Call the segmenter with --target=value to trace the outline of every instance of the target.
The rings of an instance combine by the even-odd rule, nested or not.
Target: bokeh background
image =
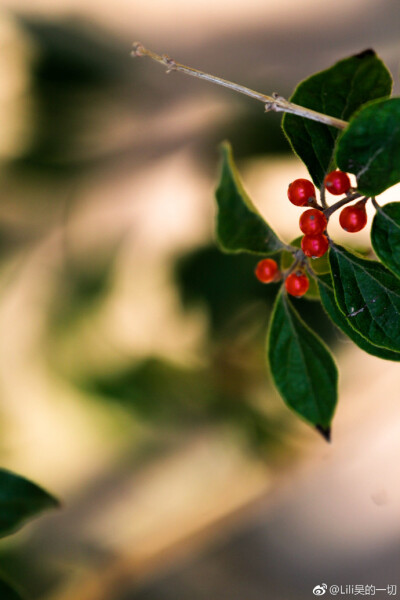
[[[398,469],[400,442],[399,366],[365,355],[331,327],[316,303],[300,299],[295,305],[334,349],[341,371],[340,398],[330,446],[292,415],[272,388],[264,361],[265,332],[275,290],[255,282],[255,257],[222,255],[213,239],[214,191],[218,176],[218,143],[230,139],[246,186],[263,214],[286,241],[298,235],[298,209],[286,201],[287,182],[307,174],[281,134],[279,115],[265,114],[260,103],[174,72],[166,77],[163,68],[147,59],[131,59],[130,48],[135,40],[176,60],[263,91],[288,96],[300,80],[346,56],[372,47],[385,59],[398,86],[400,13],[397,0],[269,0],[183,2],[179,0],[3,0],[0,7],[0,464],[34,480],[62,499],[63,509],[40,518],[0,545],[0,569],[34,600],[284,600],[310,598],[316,584],[400,586],[400,483]],[[347,244],[350,238],[333,223],[332,234]],[[368,232],[361,232],[354,243],[368,248]],[[400,200],[398,187],[387,192],[384,200]]]

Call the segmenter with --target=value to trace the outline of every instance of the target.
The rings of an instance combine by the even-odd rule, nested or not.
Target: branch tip
[[[145,55],[145,49],[141,42],[134,42],[132,46],[131,56],[134,57],[141,57]]]

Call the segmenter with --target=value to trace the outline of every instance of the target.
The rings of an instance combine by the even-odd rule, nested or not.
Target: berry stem
[[[334,204],[328,208],[323,211],[327,219],[329,219],[332,214],[343,206],[352,201],[362,197],[362,194],[356,193],[348,195],[346,197],[338,201]],[[365,198],[366,202],[368,198]]]
[[[326,192],[324,184],[324,182],[320,188],[320,199],[323,210],[324,210],[328,209],[328,205],[326,201]]]
[[[307,260],[304,265],[307,272],[314,280],[319,281],[317,274],[315,272]]]
[[[348,122],[312,110],[292,103],[276,93],[271,96],[266,95],[241,85],[181,64],[166,55],[159,55],[143,46],[140,42],[135,42],[131,53],[133,57],[138,57],[147,56],[159,63],[167,67],[167,73],[174,71],[178,71],[228,88],[263,102],[265,106],[265,111],[285,112],[319,122],[342,130],[347,127]]]
[[[294,262],[286,270],[282,272],[283,277],[285,278],[297,269],[302,269],[307,262],[307,260],[305,255],[302,249],[297,249],[296,247],[296,252],[291,253],[293,254]]]
[[[381,210],[381,207],[377,202],[375,197],[371,197],[371,201],[373,205],[376,210]]]
[[[299,248],[296,247],[290,244],[285,244],[284,242],[284,247],[287,251],[292,253],[294,255],[297,251],[298,253]]]
[[[315,197],[315,199],[311,202],[308,202],[307,206],[311,207],[309,208],[314,208],[318,210],[323,212],[324,208],[318,204],[318,202]]]

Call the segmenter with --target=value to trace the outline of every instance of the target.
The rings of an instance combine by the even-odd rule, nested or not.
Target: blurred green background
[[[393,70],[397,92],[400,14],[394,1],[319,2],[310,0],[228,2],[126,1],[78,3],[74,0],[7,0],[0,10],[0,196],[0,416],[2,465],[39,482],[63,500],[61,511],[43,517],[0,545],[0,569],[34,600],[249,600],[309,598],[316,584],[373,584],[379,587],[400,583],[400,487],[396,467],[400,444],[399,374],[397,366],[362,354],[330,325],[318,303],[298,299],[295,306],[335,351],[341,370],[341,396],[331,448],[291,414],[271,386],[264,359],[265,331],[277,286],[261,286],[254,278],[255,257],[221,255],[213,241],[214,191],[218,176],[218,143],[230,139],[247,189],[264,215],[287,242],[298,235],[298,210],[285,201],[288,182],[306,173],[281,134],[279,115],[264,115],[262,104],[176,73],[165,76],[163,69],[146,59],[131,59],[130,50],[134,40],[185,63],[268,93],[275,91],[288,97],[299,80],[348,55],[372,46]],[[349,240],[334,222],[332,232],[345,242]],[[368,246],[368,232],[361,232],[356,243]],[[399,189],[392,188],[385,198],[398,200]]]

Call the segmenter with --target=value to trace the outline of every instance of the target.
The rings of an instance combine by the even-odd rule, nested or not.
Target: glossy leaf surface
[[[276,252],[285,247],[283,243],[260,215],[242,186],[233,158],[231,148],[227,142],[222,147],[222,167],[220,181],[216,193],[218,209],[216,228],[217,239],[222,250],[235,253],[244,252],[257,253],[265,256]]]
[[[322,304],[328,315],[339,329],[344,333],[359,347],[366,352],[372,355],[383,359],[395,361],[400,361],[400,353],[396,352],[374,345],[366,338],[356,331],[351,325],[349,319],[342,313],[337,304],[335,298],[331,275],[329,274],[323,274],[318,277],[318,285]]]
[[[351,325],[358,333],[366,338],[374,345],[400,352],[400,280],[389,271],[379,262],[364,259],[348,251],[344,248],[336,245],[330,248],[329,256],[333,279],[333,285],[338,306]]]
[[[290,99],[294,103],[327,115],[347,121],[355,111],[367,102],[390,95],[392,84],[391,75],[382,62],[371,49],[357,55],[341,60],[331,67],[312,76],[299,84]],[[335,168],[334,149],[340,130],[297,116],[285,114],[282,122],[284,130],[295,152],[305,163],[315,184],[320,187],[327,172]]]
[[[400,98],[391,98],[393,99],[375,101],[362,108],[354,117],[347,128],[339,138],[336,156],[337,163],[340,169],[355,174],[359,191],[366,196],[376,196],[400,181]]]
[[[375,252],[379,259],[395,274],[400,277],[400,202],[393,202],[378,208],[373,221],[371,231],[371,241]]]
[[[272,375],[276,386],[288,406],[309,423],[321,429],[325,432],[329,431],[330,425],[337,401],[337,370],[333,357],[325,345],[310,329],[301,319],[285,293],[281,291],[278,295],[271,319],[268,336],[268,358]]]

